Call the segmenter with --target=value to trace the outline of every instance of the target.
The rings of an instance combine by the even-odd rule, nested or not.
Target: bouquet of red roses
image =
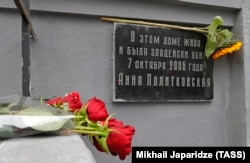
[[[131,152],[132,137],[135,133],[135,127],[126,124],[119,120],[112,117],[114,115],[108,113],[105,104],[102,100],[95,97],[92,98],[83,103],[78,92],[72,92],[62,96],[56,97],[46,100],[42,100],[39,104],[26,97],[22,97],[18,102],[12,103],[2,103],[0,106],[0,139],[6,139],[43,133],[68,134],[80,134],[83,136],[87,136],[91,142],[96,148],[98,151],[107,153],[116,156],[118,155],[121,160],[124,160]]]

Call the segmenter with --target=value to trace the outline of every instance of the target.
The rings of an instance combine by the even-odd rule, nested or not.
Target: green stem
[[[79,119],[83,118],[83,116],[75,116],[74,119]]]
[[[93,131],[97,129],[95,128],[89,127],[81,126],[75,126],[74,129],[79,130],[84,130]]]
[[[183,30],[192,31],[204,34],[205,35],[209,34],[207,30],[203,28],[193,27],[187,27],[175,25],[165,24],[149,22],[133,20],[123,19],[113,18],[105,17],[101,17],[101,20],[106,21],[114,22],[127,23],[134,24],[145,25],[161,27],[166,28],[170,28]]]
[[[95,135],[100,136],[106,136],[106,134],[101,132],[96,131],[92,131],[78,130],[71,130],[71,132],[81,134]]]

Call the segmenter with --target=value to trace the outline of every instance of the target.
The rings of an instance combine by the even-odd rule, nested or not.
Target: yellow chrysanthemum
[[[236,51],[240,49],[242,45],[242,42],[238,41],[234,43],[227,46],[221,48],[215,51],[213,55],[212,56],[213,59],[217,59],[225,55],[230,54],[231,54]]]

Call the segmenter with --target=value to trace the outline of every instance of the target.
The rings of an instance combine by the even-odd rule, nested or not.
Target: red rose
[[[80,94],[77,92],[72,92],[70,93],[65,95],[65,98],[64,96],[63,101],[68,103],[68,106],[70,111],[74,111],[79,110],[82,106],[83,105],[80,98]]]
[[[89,99],[87,103],[87,110],[86,108],[87,115],[89,120],[97,122],[95,121],[103,121],[109,116],[107,110],[105,106],[105,103],[101,100],[94,97],[90,99]]]
[[[46,100],[46,104],[50,105],[54,107],[58,107],[58,108],[62,107],[64,101],[62,97],[57,97],[50,99],[47,101]]]
[[[135,128],[134,127],[129,125],[125,125],[122,121],[119,121],[113,118],[109,120],[108,124],[108,128],[110,129],[114,129],[116,131],[111,131],[109,134],[107,139],[106,140],[107,145],[111,154],[115,156],[118,155],[121,160],[124,160],[128,154],[129,155],[131,152],[131,146],[132,136],[133,136],[135,132]],[[93,142],[96,149],[102,152],[104,152],[104,151],[95,138],[94,136],[93,138]]]

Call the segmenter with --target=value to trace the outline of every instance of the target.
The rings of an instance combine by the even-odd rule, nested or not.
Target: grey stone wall
[[[64,0],[60,3],[56,1],[41,1],[35,0],[31,2],[32,12],[31,16],[38,38],[37,42],[31,42],[31,96],[35,99],[42,97],[46,98],[64,94],[71,91],[79,91],[83,101],[95,96],[104,100],[110,113],[116,113],[116,117],[136,127],[136,132],[133,142],[133,146],[229,146],[233,145],[242,146],[249,144],[249,119],[248,96],[249,89],[248,78],[249,66],[247,66],[249,47],[248,49],[249,1],[242,1],[245,6],[240,12],[241,1],[237,1],[235,8],[231,5],[213,4],[212,9],[210,4],[201,5],[194,1],[192,3],[168,1],[100,1],[78,1],[74,3]],[[214,99],[210,102],[168,103],[112,103],[113,84],[112,80],[113,74],[112,63],[112,41],[113,23],[104,22],[99,19],[102,15],[163,21],[194,25],[207,25],[215,15],[221,15],[224,19],[226,26],[232,27],[236,37],[244,40],[244,48],[233,56],[224,57],[214,62]],[[21,95],[21,24],[20,17],[14,9],[11,2],[4,0],[0,7],[0,73],[1,77],[0,84],[0,96],[17,94]],[[98,163],[119,163],[119,159],[96,151],[86,138],[83,138],[95,157]],[[132,158],[129,157],[123,163],[130,163]]]
[[[246,115],[244,120],[242,121],[246,121],[246,132],[245,130],[246,136],[247,146],[250,146],[250,105],[249,101],[250,97],[250,79],[249,77],[250,67],[248,63],[250,62],[250,48],[249,43],[250,33],[249,29],[250,23],[249,25],[250,19],[250,2],[246,0],[244,0],[242,1],[243,5],[243,9],[242,9],[240,22],[237,22],[238,26],[241,27],[242,30],[241,31],[242,35],[245,45],[243,49],[244,59],[242,62],[244,63],[244,69],[245,91],[245,106],[246,110],[244,110],[243,114]],[[242,23],[241,21],[242,19]]]

